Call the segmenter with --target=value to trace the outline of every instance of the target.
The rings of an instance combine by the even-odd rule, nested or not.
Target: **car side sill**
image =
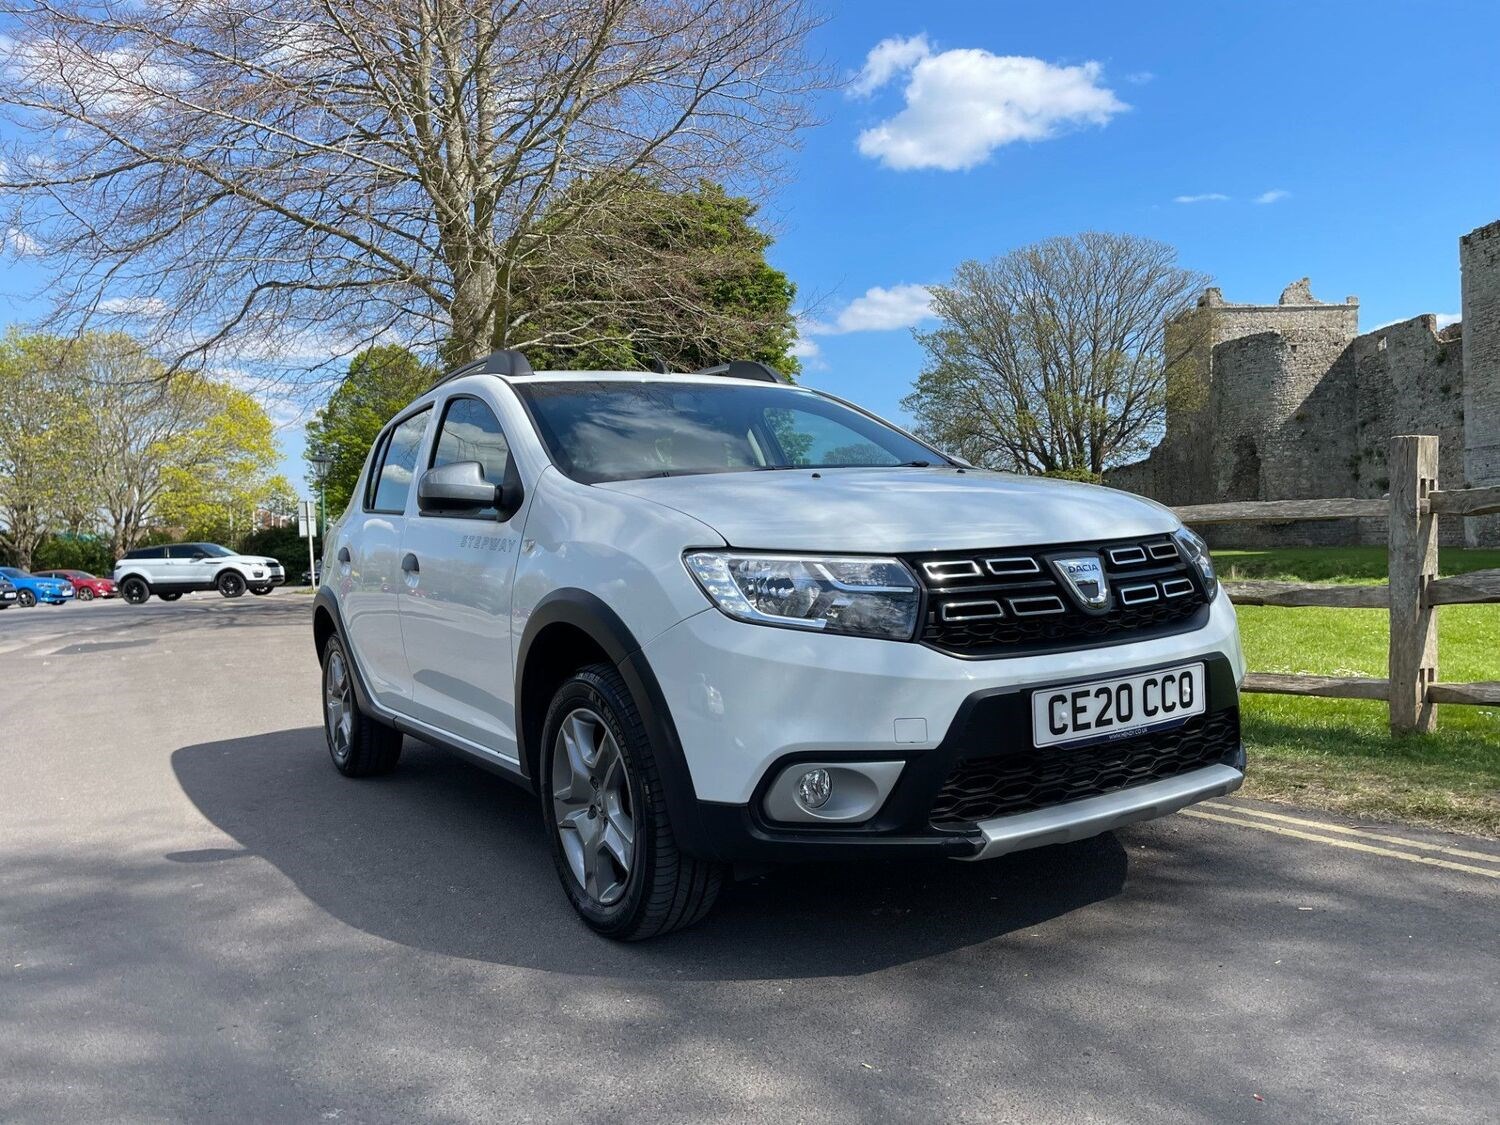
[[[376,704],[373,708],[383,720],[410,736],[418,738],[465,759],[491,772],[501,775],[529,790],[533,787],[516,760],[506,758],[468,741],[446,733],[419,721],[398,714]]]
[[[982,846],[971,856],[958,857],[967,860],[987,859],[1022,850],[1083,839],[1136,822],[1166,815],[1200,801],[1229,794],[1241,786],[1245,774],[1229,765],[1218,764],[1174,777],[1100,796],[1081,799],[1060,806],[980,821],[975,826],[982,835]]]

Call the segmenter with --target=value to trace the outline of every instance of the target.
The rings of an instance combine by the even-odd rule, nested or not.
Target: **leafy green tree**
[[[305,455],[311,467],[318,457],[331,461],[323,482],[326,507],[330,515],[341,512],[351,497],[370,446],[385,423],[412,400],[430,387],[438,372],[401,346],[383,344],[360,353],[351,360],[348,372],[323,409],[308,423]]]
[[[87,417],[78,399],[81,351],[78,345],[52,336],[26,335],[12,329],[0,342],[0,546],[14,565],[30,569],[35,553],[49,531],[79,522],[77,513],[92,508],[86,439]]]
[[[720,185],[706,182],[689,191],[669,191],[640,179],[588,225],[572,224],[572,202],[544,220],[538,240],[541,248],[517,274],[518,302],[527,306],[526,335],[540,342],[525,349],[534,368],[643,369],[660,360],[674,370],[691,370],[732,359],[756,359],[793,374],[801,368],[790,350],[798,338],[791,310],[796,290],[791,280],[764,260],[772,238],[752,224],[757,208],[750,200],[728,194]]]

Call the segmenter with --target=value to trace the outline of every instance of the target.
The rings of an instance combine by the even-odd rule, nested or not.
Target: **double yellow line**
[[[1413,840],[1216,801],[1184,810],[1182,815],[1269,832],[1279,835],[1500,880],[1500,854],[1491,854]],[[1492,866],[1482,867],[1456,860],[1476,860]]]

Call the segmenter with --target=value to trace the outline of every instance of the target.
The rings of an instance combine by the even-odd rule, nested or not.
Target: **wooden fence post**
[[[1437,577],[1438,547],[1437,517],[1428,511],[1427,497],[1437,486],[1439,448],[1436,436],[1403,435],[1392,438],[1389,457],[1390,494],[1389,557],[1390,631],[1389,641],[1390,727],[1393,733],[1433,730],[1436,724],[1435,709],[1427,694],[1437,675],[1436,609],[1427,603],[1427,584]]]

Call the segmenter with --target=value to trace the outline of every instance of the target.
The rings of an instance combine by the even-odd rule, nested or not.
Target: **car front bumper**
[[[693,616],[646,645],[642,653],[659,683],[681,748],[696,814],[685,835],[691,848],[724,859],[779,861],[922,852],[972,860],[1101,832],[1233,790],[1243,778],[1244,754],[1238,735],[1238,687],[1245,669],[1232,607],[1221,593],[1202,627],[1181,634],[1076,651],[986,660],[962,660],[919,645],[805,633],[738,623],[713,610]],[[1192,771],[1159,778],[1147,775],[1119,790],[959,825],[934,825],[933,804],[963,761],[1022,753],[1040,761],[1053,752],[1033,747],[1029,704],[1032,690],[1200,661],[1207,667],[1209,719],[1217,721],[1222,752]],[[900,762],[900,774],[878,811],[862,823],[794,824],[771,820],[766,811],[767,789],[790,765],[839,762]]]

